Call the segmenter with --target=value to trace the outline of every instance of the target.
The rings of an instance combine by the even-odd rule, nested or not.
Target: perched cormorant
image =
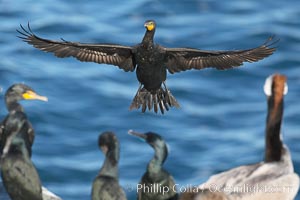
[[[146,32],[141,43],[134,46],[125,46],[114,44],[89,44],[65,41],[55,41],[46,39],[39,37],[32,32],[28,23],[28,31],[21,25],[21,30],[16,30],[21,34],[20,38],[26,42],[43,51],[48,52],[53,52],[56,57],[74,57],[80,61],[102,63],[109,64],[117,66],[127,72],[136,70],[137,79],[141,83],[129,110],[142,108],[142,113],[148,108],[150,111],[153,107],[156,113],[159,107],[162,113],[170,107],[179,107],[178,103],[166,86],[167,71],[172,74],[178,72],[193,69],[200,69],[212,67],[221,70],[227,69],[239,66],[246,62],[256,62],[270,55],[276,50],[272,45],[271,38],[263,44],[255,48],[244,50],[222,51],[209,51],[190,48],[166,48],[154,43],[154,35],[156,28],[156,23],[152,20],[145,21]]]
[[[15,84],[10,87],[6,92],[5,97],[6,106],[9,112],[5,119],[1,122],[0,133],[0,151],[1,149],[0,156],[6,144],[7,138],[11,137],[12,132],[6,129],[12,129],[12,127],[7,127],[7,124],[11,124],[8,119],[13,118],[9,115],[16,116],[20,116],[21,119],[25,119],[22,129],[18,137],[22,137],[25,146],[30,158],[31,156],[31,147],[33,143],[34,137],[34,130],[31,124],[25,115],[23,107],[18,103],[21,100],[36,100],[47,101],[47,97],[38,95],[32,88],[24,84],[18,83],[20,84]],[[62,199],[44,187],[42,187],[42,192],[43,200],[60,200]]]
[[[280,200],[282,199],[291,200],[295,198],[299,188],[299,176],[294,171],[292,160],[288,147],[283,144],[281,133],[281,127],[283,112],[284,95],[287,91],[286,77],[284,75],[276,74],[269,77],[266,81],[264,88],[265,94],[267,95],[268,111],[266,123],[265,142],[265,156],[264,161],[255,164],[237,167],[213,176],[206,182],[198,187],[203,188],[208,188],[212,185],[222,191],[225,187],[229,199],[276,199]],[[227,189],[231,187],[231,191]]]
[[[18,111],[19,112],[24,112],[23,108],[19,103],[20,100],[36,100],[47,101],[47,97],[38,95],[33,89],[26,85],[21,83],[19,83],[11,86],[6,92],[5,97],[5,101],[7,109],[9,113]],[[1,122],[0,131],[0,154],[2,154],[2,151],[6,142],[7,137],[4,130],[5,129],[5,125],[7,118],[6,118]],[[31,147],[33,143],[34,139],[34,130],[31,124],[28,119],[26,122],[26,126],[28,126],[27,130],[27,134],[29,139],[27,144],[26,142],[26,146]],[[27,148],[30,156],[31,156],[31,148]]]
[[[167,146],[165,142],[161,136],[153,132],[149,132],[144,134],[135,132],[131,130],[128,133],[131,135],[136,136],[144,140],[153,148],[155,152],[154,156],[147,166],[147,170],[144,174],[137,188],[138,190],[138,200],[176,200],[178,197],[176,190],[175,182],[172,176],[164,169],[163,170],[163,165],[168,155],[168,151]]]
[[[99,136],[98,143],[100,149],[105,155],[105,159],[104,163],[97,176],[94,180],[92,188],[92,200],[126,200],[126,195],[124,191],[119,184],[118,173],[119,151],[119,142],[117,138],[114,133],[110,132],[104,132]]]
[[[12,200],[42,200],[42,193],[41,182],[38,174],[30,158],[30,156],[26,146],[26,138],[28,126],[26,125],[27,120],[26,115],[22,112],[15,111],[9,114],[5,123],[5,127],[4,133],[8,136],[6,142],[1,159],[1,174],[3,182],[7,192]]]

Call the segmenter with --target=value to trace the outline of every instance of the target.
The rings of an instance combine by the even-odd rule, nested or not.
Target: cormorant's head
[[[167,146],[163,138],[159,135],[155,133],[151,132],[144,133],[144,134],[136,132],[132,130],[130,130],[127,132],[131,135],[136,136],[142,139],[146,142],[156,150],[163,151],[167,154],[168,153]]]
[[[119,159],[119,142],[116,136],[113,132],[107,132],[104,132],[99,136],[98,141],[98,145],[102,152],[110,159],[112,163],[117,163]]]
[[[28,100],[35,100],[48,101],[47,97],[38,95],[32,88],[24,84],[20,83],[12,85],[8,90],[7,90],[5,95],[6,99],[6,100],[11,101]]]
[[[156,24],[154,20],[148,20],[144,23],[144,27],[148,30],[146,31],[154,31],[156,27]]]

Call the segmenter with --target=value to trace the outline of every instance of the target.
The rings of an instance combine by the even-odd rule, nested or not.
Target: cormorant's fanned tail
[[[144,113],[147,109],[147,107],[150,112],[153,109],[156,114],[160,108],[161,113],[164,114],[164,112],[169,110],[169,107],[173,107],[180,108],[180,106],[173,95],[171,93],[167,88],[163,89],[162,87],[158,89],[159,90],[153,92],[149,92],[148,90],[141,86],[140,86],[131,104],[130,109],[130,110],[142,108],[142,112]]]

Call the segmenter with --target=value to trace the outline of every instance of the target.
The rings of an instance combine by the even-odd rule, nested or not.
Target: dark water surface
[[[263,157],[266,110],[266,99],[262,89],[266,77],[275,72],[283,73],[288,76],[289,92],[286,97],[283,130],[284,140],[291,150],[296,172],[300,174],[300,109],[299,105],[300,93],[300,0],[278,1],[265,0],[257,1],[216,1],[212,0],[188,1],[148,1],[144,0],[122,1],[83,1],[77,0],[69,1],[47,0],[40,1],[26,0],[20,1],[0,0],[0,84],[4,91],[13,83],[23,82],[31,86],[39,93],[49,97],[49,102],[30,101],[22,103],[36,131],[36,137],[33,149],[33,159],[44,185],[66,200],[82,200],[89,199],[92,182],[102,164],[104,158],[97,146],[98,133],[108,130],[115,131],[121,143],[120,178],[121,185],[125,187],[129,199],[135,199],[134,188],[144,172],[148,161],[153,155],[153,150],[147,145],[127,134],[128,128],[144,132],[152,130],[160,134],[166,139],[170,148],[170,153],[164,167],[171,172],[180,186],[200,184],[211,175],[237,166],[261,161]],[[21,23],[25,25],[29,21],[33,30],[39,35],[51,39],[63,38],[70,41],[113,43],[132,45],[140,42],[145,31],[143,24],[146,19],[155,19],[157,23],[156,42],[169,47],[190,47],[215,50],[219,49],[226,50],[255,47],[264,42],[268,36],[275,34],[280,40],[278,51],[270,57],[258,63],[246,64],[241,68],[225,71],[210,69],[198,71],[190,71],[168,76],[168,86],[181,105],[181,109],[172,109],[164,116],[151,113],[142,114],[138,111],[129,112],[128,108],[138,88],[135,73],[126,73],[113,66],[79,62],[73,58],[61,59],[35,49],[19,39],[15,30]],[[3,91],[0,95],[0,116],[4,117],[7,112],[3,104]]]

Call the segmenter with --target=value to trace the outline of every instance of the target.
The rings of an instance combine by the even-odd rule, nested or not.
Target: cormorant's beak
[[[145,28],[149,31],[151,31],[155,28],[153,23],[146,22],[144,25]]]
[[[22,95],[24,99],[29,100],[35,100],[48,101],[48,98],[45,96],[41,96],[30,90],[28,91],[27,91]]]
[[[129,130],[128,133],[130,135],[132,135],[140,138],[144,140],[148,139],[146,138],[148,137],[144,134],[136,132],[132,130]]]

